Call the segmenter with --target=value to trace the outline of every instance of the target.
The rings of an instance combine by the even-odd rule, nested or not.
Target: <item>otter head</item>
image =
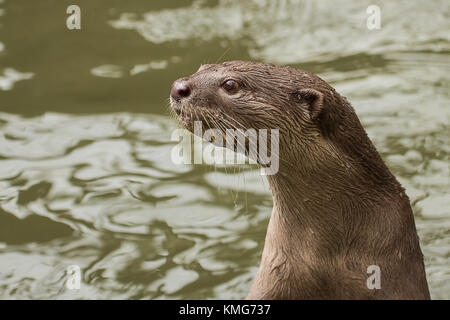
[[[178,116],[179,120],[188,130],[193,131],[194,121],[201,121],[204,129],[213,128],[221,130],[225,134],[226,129],[248,130],[279,129],[280,155],[294,152],[298,154],[306,145],[314,144],[317,139],[324,135],[330,134],[331,125],[323,125],[327,123],[326,100],[341,98],[327,83],[314,75],[291,67],[283,67],[260,63],[240,61],[231,61],[220,64],[212,64],[202,65],[197,72],[190,76],[176,80],[172,85],[170,97],[172,108]]]

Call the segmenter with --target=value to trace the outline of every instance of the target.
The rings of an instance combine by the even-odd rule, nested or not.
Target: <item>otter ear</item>
[[[312,120],[317,120],[323,108],[323,94],[320,92],[314,89],[310,88],[304,88],[306,89],[302,89],[297,92],[299,98],[304,101],[308,103],[310,116]]]

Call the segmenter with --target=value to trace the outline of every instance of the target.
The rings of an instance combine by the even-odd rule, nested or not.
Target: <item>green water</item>
[[[88,299],[245,298],[258,266],[272,203],[267,183],[257,170],[247,168],[175,165],[171,161],[171,133],[176,127],[167,110],[169,89],[173,80],[192,73],[203,63],[237,59],[254,60],[292,65],[318,74],[349,99],[386,162],[405,187],[413,205],[432,297],[436,299],[450,298],[450,138],[449,134],[450,112],[450,17],[448,1],[278,1],[124,1],[0,0],[0,299]],[[66,29],[66,6],[75,3],[81,7],[81,30]],[[65,269],[71,265],[81,266],[82,282],[79,290],[68,290],[65,285],[68,275]],[[381,30],[368,30],[366,9],[371,3],[381,7]]]

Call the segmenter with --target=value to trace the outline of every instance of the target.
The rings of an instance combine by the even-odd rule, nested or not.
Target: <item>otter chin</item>
[[[273,208],[268,227],[260,266],[247,298],[252,299],[430,299],[423,258],[408,195],[385,164],[367,135],[349,101],[318,76],[296,68],[246,61],[231,61],[218,64],[202,65],[194,75],[176,80],[172,86],[170,95],[171,107],[184,127],[193,132],[193,121],[201,121],[204,128],[213,128],[224,132],[228,129],[248,130],[279,129],[279,171],[267,177],[273,199]]]

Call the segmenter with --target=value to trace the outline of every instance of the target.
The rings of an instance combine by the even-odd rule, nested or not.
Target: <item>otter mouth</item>
[[[224,125],[221,121],[223,118],[220,113],[210,107],[202,106],[194,106],[190,104],[184,104],[179,101],[171,99],[171,107],[179,123],[186,129],[194,134],[198,135],[207,141],[221,147],[225,145],[227,137],[226,129]],[[221,134],[204,137],[205,132],[212,129],[218,130]],[[198,124],[200,122],[200,127]]]
[[[183,125],[186,129],[190,129],[192,122],[193,124],[195,114],[192,107],[183,105],[180,101],[175,101],[177,100],[170,99],[170,102],[171,108],[175,115],[179,123]]]
[[[194,128],[194,122],[200,121],[204,130],[218,128],[213,125],[211,126],[214,122],[213,117],[209,108],[203,107],[198,107],[182,103],[178,101],[171,99],[171,107],[176,116],[177,119],[183,126],[185,128],[192,132]]]
[[[171,99],[171,109],[176,115],[177,120],[185,129],[211,143],[219,147],[225,147],[239,153],[252,158],[255,161],[257,161],[255,155],[250,155],[250,137],[246,135],[246,129],[239,127],[226,117],[216,108],[208,106],[198,106]],[[271,156],[271,146],[267,146],[267,156]],[[205,134],[212,129],[209,134]]]
[[[177,116],[178,119],[182,124],[187,125],[191,122],[192,122],[192,113],[188,110],[184,110],[181,108],[173,108],[174,111]]]
[[[227,128],[225,124],[227,122],[221,122],[224,118],[221,114],[210,107],[200,106],[194,106],[190,104],[186,104],[176,100],[171,99],[171,107],[176,115],[178,121],[184,128],[197,135],[201,135],[204,139],[217,146],[224,147],[227,142],[228,137],[227,133],[228,129],[233,131],[236,127],[235,126]],[[232,142],[231,144],[233,151],[238,151],[239,142],[238,141],[238,137],[244,130],[241,129],[241,133],[230,138]],[[206,138],[203,135],[210,129],[218,130],[221,133],[218,135],[213,135]],[[248,155],[249,147],[249,141],[246,137],[244,144],[244,150],[240,150],[246,155]],[[196,131],[194,124],[196,122],[201,122],[200,131]]]

